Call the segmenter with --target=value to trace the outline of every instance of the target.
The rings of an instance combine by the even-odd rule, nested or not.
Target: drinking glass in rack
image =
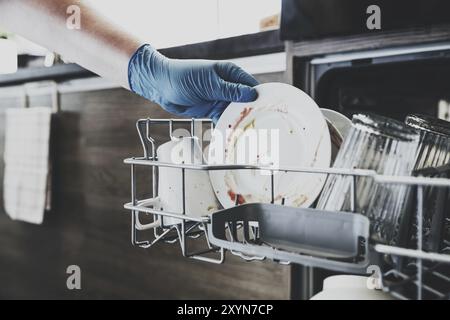
[[[333,166],[337,168],[375,170],[378,174],[406,176],[411,174],[420,135],[414,130],[402,123],[392,119],[376,115],[368,115],[358,114],[353,117],[352,127],[339,152]],[[371,238],[379,243],[394,244],[398,242],[400,225],[406,216],[409,190],[408,186],[393,184],[377,184],[369,177],[357,177],[355,181],[355,198],[353,210],[367,216],[371,221]],[[334,211],[352,211],[351,189],[354,177],[335,175],[330,175],[328,178],[317,205],[318,209]]]
[[[450,162],[450,122],[443,120],[423,115],[408,115],[405,121],[407,125],[420,131],[420,140],[414,170],[432,167],[437,167],[445,165]]]
[[[424,169],[441,168],[450,164],[450,122],[424,115],[413,114],[407,116],[405,121],[407,125],[419,131],[420,135],[420,139],[414,168],[415,172],[421,173]],[[424,246],[427,250],[436,251],[441,245],[432,239],[437,238],[436,229],[431,225],[441,224],[441,217],[435,213],[446,203],[438,203],[446,200],[442,200],[444,190],[434,187],[426,187],[424,191],[423,237]],[[450,212],[444,219],[446,239],[444,241],[450,242]],[[415,232],[413,232],[413,242],[416,241],[415,237],[417,233],[417,224],[414,225]]]

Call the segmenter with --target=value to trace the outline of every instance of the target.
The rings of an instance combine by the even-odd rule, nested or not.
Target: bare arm
[[[89,70],[94,72],[101,76],[117,83],[124,87],[129,89],[127,72],[129,59],[142,43],[138,39],[123,31],[89,6],[89,2],[81,0],[0,0],[0,25],[10,31],[18,34],[68,58]],[[68,29],[66,23],[68,17],[67,8],[72,5],[77,5],[81,10],[81,29]]]
[[[257,91],[252,87],[258,84],[257,80],[233,63],[201,60],[176,60],[165,57],[150,45],[142,46],[140,41],[103,17],[89,5],[89,0],[0,0],[0,22],[7,30],[23,36],[60,54],[105,78],[109,79],[158,104],[167,111],[181,116],[201,118],[211,118],[216,122],[230,102],[249,102],[257,99]],[[74,5],[81,9],[81,29],[71,29],[67,27],[67,8]]]

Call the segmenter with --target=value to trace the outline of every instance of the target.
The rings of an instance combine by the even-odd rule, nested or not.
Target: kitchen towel
[[[49,168],[49,151],[52,110],[47,107],[32,107],[34,108],[12,109],[6,109],[4,164],[5,164],[3,194],[5,211],[13,220],[19,220],[35,224],[42,224],[47,203],[48,196]]]

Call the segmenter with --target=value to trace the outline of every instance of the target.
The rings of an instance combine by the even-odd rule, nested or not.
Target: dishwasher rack
[[[416,294],[414,298],[422,299],[424,290],[435,291],[437,298],[450,298],[450,277],[445,273],[440,273],[435,265],[450,271],[450,245],[441,252],[426,252],[422,247],[423,189],[430,186],[450,189],[450,179],[418,177],[382,176],[371,170],[328,168],[273,167],[246,165],[202,165],[176,164],[159,162],[156,155],[158,142],[165,142],[174,137],[175,130],[181,128],[190,136],[199,137],[205,127],[212,131],[214,126],[210,119],[138,119],[136,126],[145,156],[125,159],[124,163],[131,166],[131,202],[123,206],[131,212],[131,241],[133,245],[146,249],[160,243],[179,244],[184,257],[216,264],[224,263],[226,251],[248,261],[271,259],[281,264],[296,263],[314,267],[319,267],[341,272],[366,274],[373,270],[369,256],[375,253],[379,256],[408,259],[408,266],[414,265],[413,273],[405,273],[397,268],[391,268],[376,276],[380,278],[384,290],[391,292],[398,298],[408,298],[394,289],[406,283],[415,285]],[[355,215],[356,192],[357,178],[363,177],[372,179],[378,184],[402,184],[417,188],[417,206],[415,216],[418,223],[417,242],[415,249],[378,244],[369,244],[369,236],[359,239],[362,251],[360,255],[349,260],[335,259],[302,252],[286,252],[286,248],[281,248],[258,241],[260,233],[257,226],[238,222],[232,225],[227,225],[224,231],[229,235],[228,240],[217,241],[214,236],[213,223],[216,214],[200,217],[189,216],[185,213],[186,175],[187,170],[213,171],[218,170],[262,170],[270,172],[272,203],[274,205],[274,175],[278,172],[291,172],[348,176],[351,180],[351,210]],[[151,169],[151,190],[152,198],[158,197],[157,178],[159,167],[176,168],[181,171],[182,185],[182,204],[183,212],[177,213],[158,210],[148,205],[148,199],[138,199],[137,186],[137,167],[146,167]],[[428,287],[423,282],[423,276],[430,273],[449,284],[448,291],[441,292]],[[168,226],[155,223],[164,217],[177,218],[181,223]],[[251,236],[238,243],[235,234],[240,229]],[[167,128],[167,136],[155,133],[154,128]],[[195,246],[202,245],[201,249],[189,250],[191,241],[195,242]],[[152,217],[152,223],[143,223],[142,219]],[[206,145],[201,137],[202,150]],[[388,281],[393,277],[402,281]],[[140,239],[145,234],[148,238]],[[238,203],[236,195],[236,207]]]

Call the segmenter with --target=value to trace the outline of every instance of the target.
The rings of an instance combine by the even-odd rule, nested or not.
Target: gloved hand
[[[253,87],[259,83],[253,77],[232,63],[202,60],[185,60],[169,59],[161,54],[149,45],[144,45],[138,49],[131,59],[129,65],[128,74],[130,89],[134,92],[158,104],[170,113],[193,118],[211,118],[215,123],[230,102],[251,102],[257,98],[257,92]]]

